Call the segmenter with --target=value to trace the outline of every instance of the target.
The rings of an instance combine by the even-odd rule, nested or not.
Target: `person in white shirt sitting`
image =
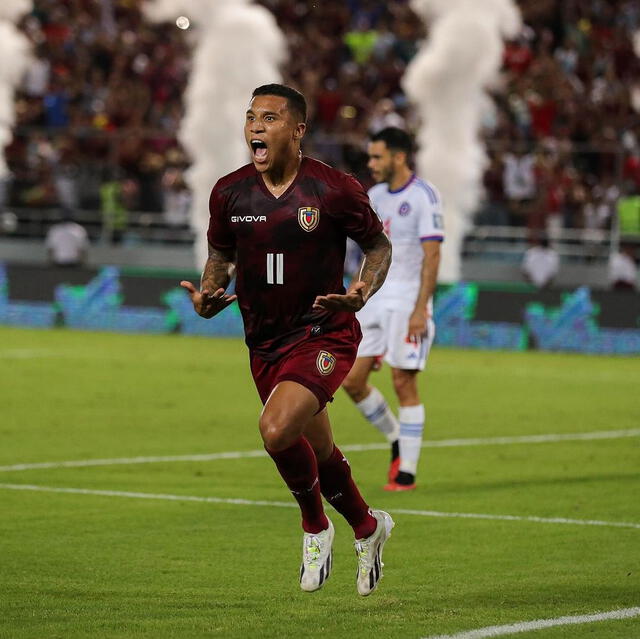
[[[79,266],[84,264],[87,259],[89,244],[88,234],[82,226],[74,221],[72,211],[68,209],[62,209],[61,221],[51,226],[46,235],[45,243],[50,263],[59,266]]]
[[[610,286],[614,289],[619,290],[636,290],[638,279],[638,267],[636,261],[635,248],[632,244],[626,243],[622,243],[619,250],[611,255],[609,262],[608,278]]]
[[[528,281],[539,289],[548,287],[557,275],[559,270],[559,255],[549,244],[549,239],[545,236],[541,236],[534,239],[533,244],[525,253],[523,259],[521,267],[523,274]]]

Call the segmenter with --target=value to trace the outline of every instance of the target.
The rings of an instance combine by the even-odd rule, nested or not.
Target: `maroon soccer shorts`
[[[361,336],[359,324],[355,322],[350,326],[315,337],[310,337],[299,343],[285,355],[274,362],[266,362],[254,353],[250,354],[251,372],[263,405],[277,384],[283,381],[294,381],[309,389],[318,399],[320,405],[318,413],[327,403],[333,401],[333,396],[350,370],[355,360]]]

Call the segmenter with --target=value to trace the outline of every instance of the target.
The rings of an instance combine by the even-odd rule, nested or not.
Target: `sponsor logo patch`
[[[238,216],[231,216],[231,223],[251,222],[249,223],[258,222],[266,222],[267,218],[263,215],[258,216],[254,215],[242,215]]]
[[[318,208],[312,207],[300,207],[298,210],[298,220],[301,227],[305,232],[310,232],[317,228],[319,221],[320,212]]]
[[[322,375],[328,375],[334,370],[336,362],[335,356],[330,353],[323,350],[319,352],[317,357],[316,364],[319,371]]]

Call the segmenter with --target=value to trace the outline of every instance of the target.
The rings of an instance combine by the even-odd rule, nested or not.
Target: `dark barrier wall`
[[[447,346],[520,350],[533,347],[545,350],[621,354],[640,354],[640,296],[632,292],[592,292],[585,288],[569,291],[552,290],[538,291],[525,285],[490,285],[465,282],[454,286],[439,287],[434,310],[437,329],[436,343]],[[27,326],[65,326],[73,328],[132,332],[177,333],[219,336],[242,335],[242,328],[238,308],[234,305],[212,320],[204,320],[195,315],[185,291],[178,286],[181,279],[198,280],[199,274],[192,272],[122,269],[107,267],[100,270],[0,264],[0,324]]]
[[[5,264],[11,300],[20,301],[33,301],[50,302],[54,300],[56,287],[61,284],[76,285],[86,285],[99,274],[100,269],[90,268],[78,268],[44,267],[40,265],[29,266],[18,264]],[[182,279],[187,279],[195,283],[199,282],[200,274],[193,271],[164,271],[152,269],[130,269],[119,267],[121,291],[124,304],[138,306],[163,306],[162,295],[172,288],[176,287]]]

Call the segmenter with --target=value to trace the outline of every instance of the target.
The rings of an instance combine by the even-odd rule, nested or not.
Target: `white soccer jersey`
[[[396,308],[400,306],[412,310],[419,293],[423,255],[422,242],[431,240],[436,241],[444,241],[444,229],[441,199],[437,190],[432,184],[419,178],[414,174],[409,182],[402,188],[396,191],[391,191],[387,183],[380,183],[371,188],[368,194],[373,207],[383,222],[384,228],[392,244],[392,262],[385,282],[371,300],[375,305],[382,304]]]

